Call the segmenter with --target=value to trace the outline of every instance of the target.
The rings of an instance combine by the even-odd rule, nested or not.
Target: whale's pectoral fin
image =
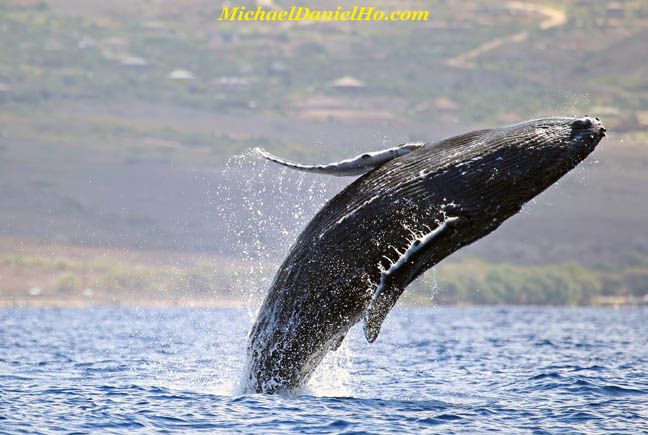
[[[446,216],[443,221],[438,222],[437,226],[416,237],[406,248],[399,258],[386,269],[382,269],[380,280],[365,313],[364,333],[368,342],[374,342],[386,317],[395,304],[409,282],[418,275],[417,269],[425,265],[425,259],[419,256],[432,247],[434,241],[460,222],[466,220],[459,216]]]
[[[257,148],[254,150],[268,160],[286,167],[297,170],[306,172],[339,176],[354,176],[361,175],[381,165],[390,160],[408,153],[423,146],[423,143],[408,143],[399,146],[373,152],[366,153],[353,158],[332,163],[316,165],[308,165],[285,160],[270,153],[261,148]]]
[[[381,295],[372,302],[366,313],[365,320],[363,327],[364,334],[366,339],[369,343],[373,343],[378,337],[382,324],[404,290],[404,289],[397,286],[389,286],[389,288],[383,288]]]

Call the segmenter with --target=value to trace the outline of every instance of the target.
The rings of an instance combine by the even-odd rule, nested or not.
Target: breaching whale
[[[308,165],[287,161],[263,151],[263,155],[271,161],[303,171],[336,175],[362,175],[329,201],[314,217],[297,239],[275,277],[249,335],[243,389],[247,392],[271,393],[294,390],[307,381],[327,352],[338,348],[352,326],[362,320],[366,339],[371,343],[376,340],[383,322],[408,284],[448,255],[492,232],[530,200],[545,190],[587,157],[606,134],[599,118],[578,118],[558,117],[532,120],[505,127],[475,131],[430,144],[408,144],[326,165]]]

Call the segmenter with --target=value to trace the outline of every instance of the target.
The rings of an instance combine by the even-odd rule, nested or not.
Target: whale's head
[[[606,134],[606,130],[599,118],[586,116],[582,117],[558,117],[533,120],[496,130],[506,136],[509,144],[518,145],[521,152],[530,154],[536,151],[548,157],[539,160],[543,163],[550,163],[546,160],[552,159],[554,164],[561,166],[562,164],[579,163],[591,153]]]
[[[594,118],[586,116],[573,119],[567,118],[565,122],[570,133],[570,137],[566,147],[566,152],[571,159],[575,159],[579,163],[592,152],[606,134],[606,129],[601,122],[599,118]]]
[[[606,129],[598,118],[585,116],[586,117],[557,117],[538,119],[482,132],[472,139],[470,146],[465,148],[459,164],[454,164],[456,171],[463,175],[462,180],[453,190],[464,199],[464,203],[476,213],[483,212],[492,212],[503,217],[516,213],[522,205],[544,191],[579,164],[594,150],[606,133]],[[437,180],[430,184],[432,189],[441,183]]]
[[[501,139],[495,137],[494,141],[505,144],[495,150],[496,154],[500,153],[509,162],[501,162],[503,166],[516,178],[525,182],[531,190],[543,190],[571,170],[586,158],[594,150],[606,133],[606,129],[598,118],[587,116],[583,117],[562,117],[538,119],[495,130],[495,134],[501,136]]]
[[[606,130],[602,123],[598,117],[593,118],[588,116],[578,118],[565,118],[567,123],[571,128],[575,139],[588,144],[595,146],[605,134]]]

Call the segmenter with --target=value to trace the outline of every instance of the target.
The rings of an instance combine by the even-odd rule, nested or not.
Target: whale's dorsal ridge
[[[355,157],[337,162],[315,165],[309,165],[286,160],[272,154],[261,148],[255,148],[255,151],[268,160],[289,168],[305,172],[338,176],[354,176],[361,175],[393,159],[406,154],[425,145],[424,143],[417,142],[415,143],[408,143],[382,150],[362,154]]]

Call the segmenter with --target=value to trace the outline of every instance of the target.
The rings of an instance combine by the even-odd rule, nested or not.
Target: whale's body
[[[364,165],[369,172],[357,179],[325,205],[301,233],[276,275],[249,336],[247,364],[243,382],[246,391],[271,393],[294,389],[306,382],[327,352],[338,347],[351,327],[363,319],[365,336],[371,343],[376,339],[383,321],[407,285],[428,269],[457,250],[491,233],[504,221],[518,212],[525,203],[546,189],[588,156],[604,135],[605,130],[598,119],[587,118],[549,118],[530,121],[503,128],[476,131],[431,144],[413,145],[389,159],[379,157],[375,165],[366,165],[366,157],[358,156],[358,165]],[[316,166],[299,165],[298,170],[326,168],[327,173],[336,172],[333,164]],[[353,174],[354,160],[345,160],[342,170]],[[273,160],[286,165],[298,165],[270,156]]]

